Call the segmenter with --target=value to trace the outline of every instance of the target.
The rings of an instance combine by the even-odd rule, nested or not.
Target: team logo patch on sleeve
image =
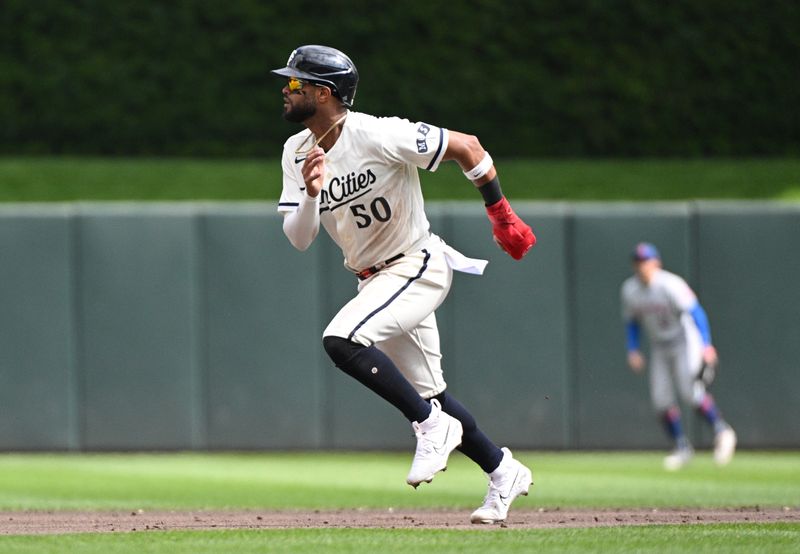
[[[422,135],[416,140],[416,142],[418,153],[424,153],[428,152],[428,146],[426,138],[431,129],[427,124],[421,123],[417,130],[418,135]]]

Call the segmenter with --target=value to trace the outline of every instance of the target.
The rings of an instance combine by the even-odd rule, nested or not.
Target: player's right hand
[[[318,196],[324,183],[325,167],[324,161],[325,159],[325,154],[322,148],[317,147],[308,153],[301,169],[306,188],[307,195],[314,198]]]
[[[640,373],[644,370],[645,362],[644,358],[640,351],[636,350],[628,352],[628,364],[634,373]]]
[[[487,214],[492,225],[494,239],[501,248],[515,259],[519,260],[536,244],[536,238],[531,228],[516,215],[504,196],[500,201],[486,207]]]

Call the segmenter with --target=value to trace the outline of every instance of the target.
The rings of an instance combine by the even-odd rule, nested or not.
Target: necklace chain
[[[315,137],[312,131],[295,151],[295,154],[306,154],[310,153],[313,149],[317,147],[319,144],[331,131],[345,120],[348,114],[347,112],[343,116],[336,121],[318,138],[315,141],[309,149],[303,150],[303,146],[308,142],[310,138]]]

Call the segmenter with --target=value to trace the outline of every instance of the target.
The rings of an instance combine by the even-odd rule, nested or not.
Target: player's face
[[[645,284],[649,284],[654,274],[661,264],[658,259],[653,258],[648,260],[640,261],[635,261],[633,264],[634,270],[639,279]]]
[[[305,121],[316,113],[316,86],[310,83],[299,80],[291,77],[282,91],[284,96],[283,117],[288,121],[298,123]]]

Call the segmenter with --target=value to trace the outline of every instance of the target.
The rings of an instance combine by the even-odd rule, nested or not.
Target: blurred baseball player
[[[684,402],[694,407],[713,428],[715,437],[714,460],[720,466],[730,462],[736,446],[736,434],[721,416],[712,397],[699,375],[704,363],[713,368],[717,362],[717,352],[713,345],[707,316],[694,293],[682,277],[662,269],[660,255],[655,246],[649,243],[639,243],[631,254],[635,273],[624,282],[621,289],[622,311],[627,333],[628,362],[633,372],[641,373],[646,363],[640,349],[640,328],[644,328],[650,343],[650,392],[653,405],[675,445],[674,451],[663,460],[667,470],[678,470],[691,460],[695,452],[682,428],[680,411],[675,392],[675,385]]]
[[[455,160],[483,196],[495,241],[515,259],[521,259],[536,241],[531,229],[514,213],[501,191],[492,159],[475,137],[428,124],[392,117],[378,117],[351,111],[358,82],[357,68],[346,54],[327,46],[307,45],[293,50],[285,67],[271,72],[283,78],[283,118],[307,127],[287,140],[282,155],[283,187],[278,209],[284,216],[283,229],[294,248],[307,250],[322,225],[343,252],[345,266],[358,281],[358,294],[339,311],[323,332],[323,346],[335,365],[396,407],[410,422],[418,442],[407,482],[415,488],[446,468],[449,454],[457,447],[478,464],[489,477],[489,489],[482,506],[471,515],[472,523],[491,523],[505,520],[510,505],[519,494],[526,495],[532,482],[530,470],[513,457],[507,448],[498,448],[477,426],[471,414],[449,393],[443,375],[438,331],[434,312],[448,294],[454,270],[481,275],[487,261],[467,258],[432,233],[424,209],[418,170],[435,171],[442,161]],[[476,324],[476,340],[480,340],[480,326]]]

